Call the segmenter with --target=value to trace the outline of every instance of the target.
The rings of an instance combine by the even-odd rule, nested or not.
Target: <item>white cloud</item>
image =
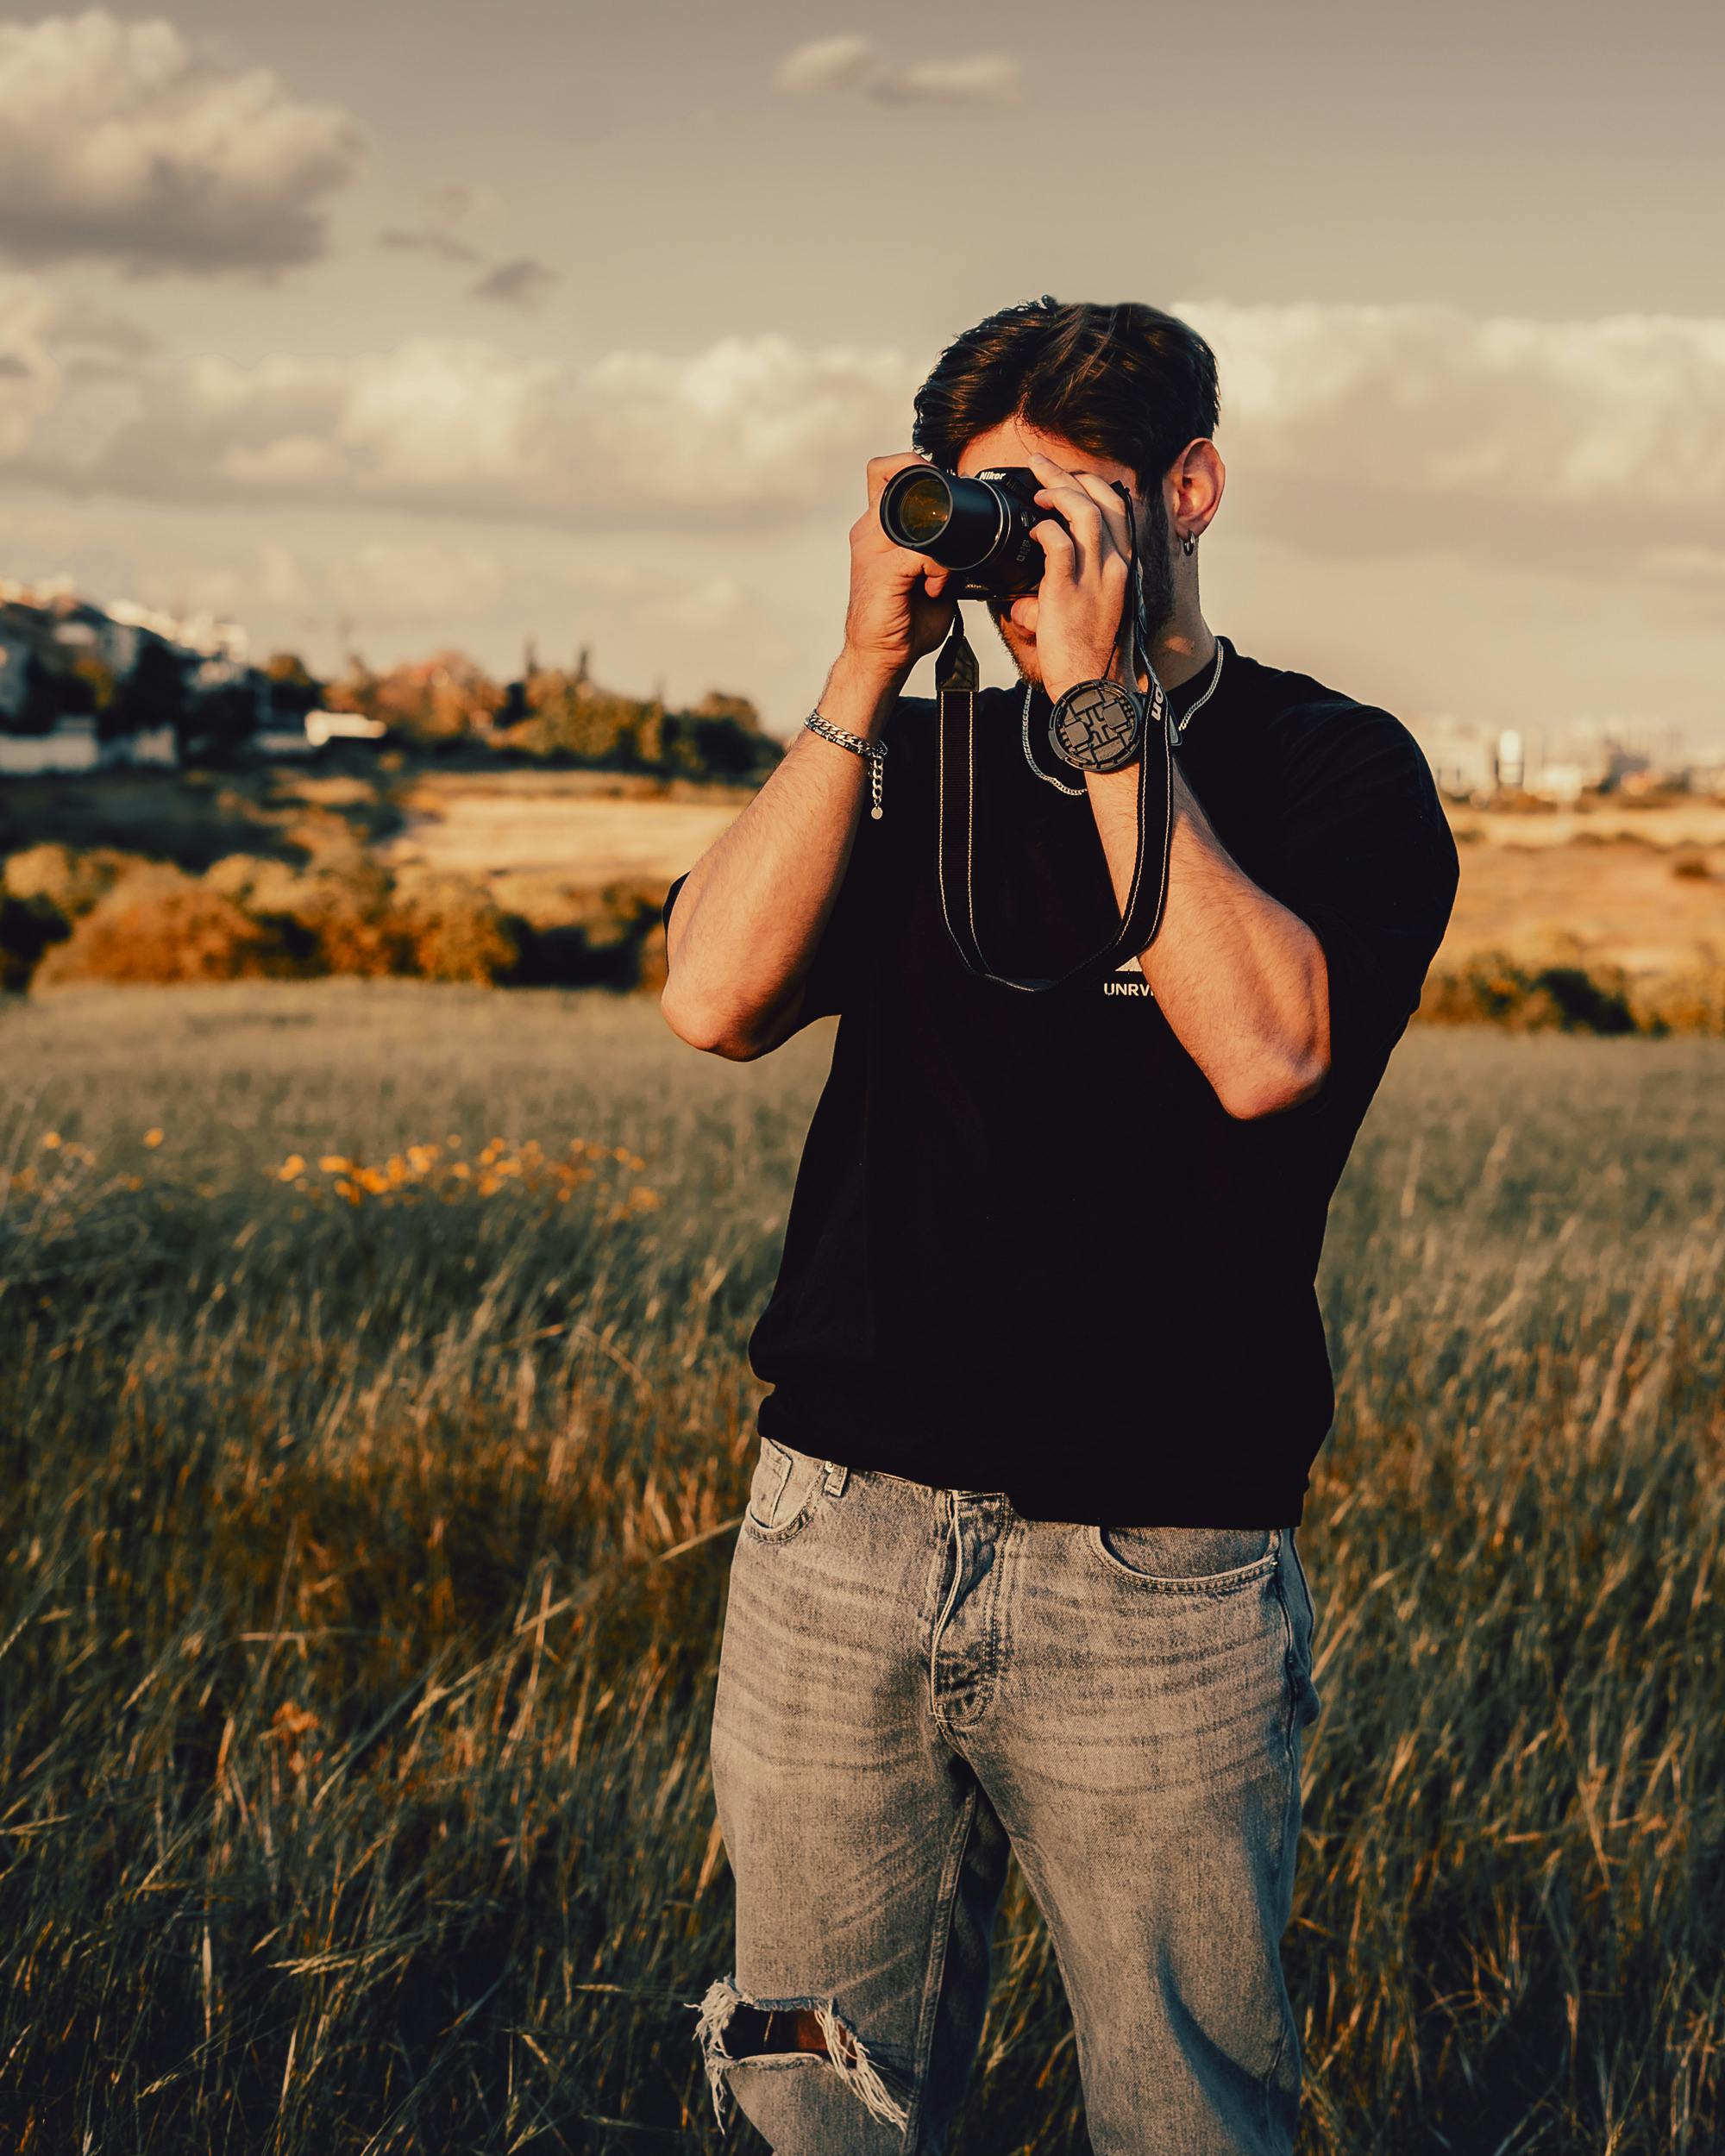
[[[1206,335],[1216,351],[1223,397],[1218,443],[1245,473],[1344,492],[1357,481],[1371,493],[1462,505],[1481,519],[1480,540],[1489,545],[1491,518],[1531,506],[1549,511],[1602,510],[1634,520],[1628,537],[1639,542],[1659,511],[1725,509],[1725,318],[1628,314],[1576,322],[1473,317],[1442,306],[1296,305],[1247,307],[1195,299],[1170,306]]]
[[[585,384],[581,429],[595,475],[605,473],[610,497],[624,505],[632,493],[700,514],[724,505],[759,511],[793,511],[832,500],[851,487],[862,499],[866,459],[907,436],[917,370],[900,354],[844,346],[808,348],[772,334],[724,339],[693,358],[673,360],[645,353],[618,353],[593,367]]]
[[[881,101],[894,103],[932,103],[1007,105],[1021,103],[1024,93],[1022,70],[1018,60],[1000,54],[982,54],[950,61],[925,60],[885,71],[870,89],[870,95]]]
[[[775,73],[775,87],[786,93],[805,95],[850,90],[887,103],[933,103],[1003,105],[1022,102],[1022,70],[1018,60],[1001,54],[981,54],[950,60],[921,60],[894,66],[881,60],[870,40],[856,34],[843,34],[807,42],[787,53]]]
[[[163,500],[236,500],[267,495],[321,506],[343,502],[596,526],[728,525],[775,521],[862,490],[866,458],[905,439],[915,370],[898,354],[843,347],[809,350],[778,335],[726,339],[687,360],[625,351],[582,369],[555,360],[519,358],[480,341],[413,338],[392,351],[342,360],[279,356],[247,366],[217,355],[141,364],[130,379],[131,409],[97,409],[89,392],[60,383],[38,328],[32,342],[21,326],[17,337],[38,355],[47,386],[0,407],[16,410],[8,442],[18,476],[47,486],[64,482]]]
[[[23,262],[106,260],[130,273],[272,271],[314,260],[325,252],[324,203],[352,174],[361,152],[359,135],[342,111],[298,102],[268,68],[235,69],[200,53],[166,19],[123,22],[103,8],[72,16],[53,16],[30,25],[0,25],[0,250]]]
[[[866,458],[908,439],[912,397],[932,354],[794,342],[778,334],[727,337],[689,356],[624,350],[586,366],[507,353],[486,341],[422,337],[348,359],[279,355],[257,363],[146,354],[95,382],[74,377],[58,353],[63,326],[43,288],[28,279],[0,279],[0,452],[15,478],[47,488],[182,504],[262,501],[321,509],[344,505],[554,525],[570,531],[757,533],[861,506]],[[1473,318],[1437,307],[1249,307],[1192,300],[1173,305],[1216,346],[1224,399],[1218,438],[1231,473],[1223,530],[1335,555],[1446,550],[1598,573],[1653,569],[1649,548],[1678,549],[1665,572],[1696,576],[1694,548],[1716,547],[1725,502],[1725,319],[1626,315],[1578,323]]]
[[[876,66],[873,47],[868,39],[856,35],[840,35],[805,43],[786,56],[775,74],[775,86],[781,91],[795,94],[814,93],[864,85],[873,78]]]

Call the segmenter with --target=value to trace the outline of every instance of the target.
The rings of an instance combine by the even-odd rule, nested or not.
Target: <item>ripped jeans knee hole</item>
[[[726,2075],[731,2067],[745,2065],[826,2064],[871,2114],[886,2123],[903,2129],[908,2120],[908,2107],[894,2092],[856,2030],[839,2015],[835,1999],[810,1996],[766,2001],[746,1998],[729,1978],[716,1978],[694,2009],[698,2015],[696,2032],[720,2131],[726,2130]]]

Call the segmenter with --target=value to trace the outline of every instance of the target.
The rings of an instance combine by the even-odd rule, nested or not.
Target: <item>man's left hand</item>
[[[1042,482],[1035,500],[1065,518],[1068,530],[1050,517],[1032,525],[1031,534],[1045,554],[1044,573],[1038,592],[1036,638],[1045,692],[1053,701],[1078,682],[1105,678],[1137,688],[1130,671],[1130,541],[1126,505],[1110,482],[1092,473],[1071,472],[1045,456],[1026,451],[1026,461]]]

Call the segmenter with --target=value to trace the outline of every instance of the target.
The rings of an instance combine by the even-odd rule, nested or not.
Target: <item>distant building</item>
[[[1557,804],[1572,804],[1588,792],[1622,792],[1628,796],[1685,782],[1682,745],[1673,738],[1658,753],[1620,722],[1564,730],[1543,730],[1531,735],[1519,727],[1489,728],[1446,715],[1409,724],[1426,753],[1439,788],[1450,799],[1484,805],[1503,793],[1520,792]]]
[[[1409,728],[1425,751],[1440,792],[1455,800],[1489,799],[1496,786],[1496,747],[1488,730],[1447,716],[1410,724]]]
[[[97,740],[94,718],[69,718],[61,719],[52,730],[42,734],[0,733],[0,774],[12,777],[94,772],[104,763],[103,745]]]
[[[32,584],[0,578],[0,735],[19,722],[30,692],[32,661],[61,680],[86,660],[98,660],[118,684],[131,677],[147,646],[168,650],[178,663],[186,688],[195,699],[239,690],[249,700],[253,724],[267,726],[273,712],[269,677],[248,662],[248,637],[242,625],[204,613],[184,617],[130,600],[104,608],[79,597],[68,573]],[[172,726],[145,727],[103,743],[96,738],[93,722],[68,713],[46,734],[11,737],[0,753],[0,772],[84,771],[120,765],[172,765],[179,761],[179,743]]]
[[[1526,772],[1522,736],[1517,729],[1504,728],[1497,734],[1495,760],[1495,776],[1497,787],[1520,789],[1524,787]]]
[[[1578,799],[1590,782],[1587,769],[1582,763],[1573,761],[1562,761],[1552,760],[1543,763],[1538,782],[1530,790],[1540,797],[1560,805],[1569,805]]]
[[[378,741],[389,731],[386,721],[373,719],[357,713],[318,708],[306,713],[305,731],[315,746],[322,747],[333,739]]]
[[[1692,756],[1681,774],[1683,783],[1690,793],[1700,797],[1725,797],[1725,744],[1709,743]]]
[[[178,741],[173,728],[165,725],[101,741],[93,716],[63,717],[47,733],[25,735],[0,731],[0,776],[15,777],[85,774],[120,767],[175,768],[179,761]]]
[[[248,746],[255,753],[268,755],[310,755],[334,741],[343,740],[373,743],[382,740],[388,731],[386,723],[354,713],[317,708],[308,712],[300,726],[260,728],[250,738]]]
[[[113,623],[129,630],[145,630],[204,659],[226,660],[243,667],[249,656],[249,634],[241,624],[217,618],[205,611],[185,618],[131,601],[121,600],[107,610]]]
[[[160,725],[119,736],[104,745],[104,763],[146,767],[174,768],[179,763],[179,745],[175,730],[170,725]]]

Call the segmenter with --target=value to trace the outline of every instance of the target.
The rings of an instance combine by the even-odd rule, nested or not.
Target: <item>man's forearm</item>
[[[1253,882],[1225,850],[1176,761],[1168,893],[1162,924],[1138,963],[1170,1026],[1233,1116],[1249,1119],[1294,1105],[1317,1090],[1327,1075],[1329,1058],[1327,974],[1322,947],[1309,926]],[[1123,913],[1136,856],[1138,768],[1087,776],[1088,790],[1119,903]]]
[[[668,976],[661,1006],[674,1031],[695,1046],[737,1057],[755,1054],[781,1038],[843,880],[869,790],[868,760],[802,728],[757,794],[687,873],[668,930]],[[879,737],[904,680],[840,655],[829,674],[819,707],[834,725],[871,739]]]

